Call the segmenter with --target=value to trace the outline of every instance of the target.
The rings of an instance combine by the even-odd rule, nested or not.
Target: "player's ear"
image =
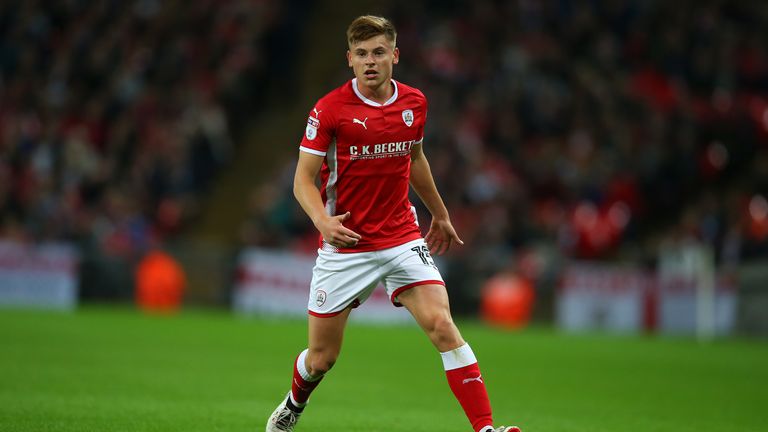
[[[348,65],[349,67],[353,67],[351,59],[351,51],[349,50],[347,50],[346,55],[348,61]]]
[[[395,47],[393,51],[393,64],[397,64],[399,61],[399,48],[397,47]]]

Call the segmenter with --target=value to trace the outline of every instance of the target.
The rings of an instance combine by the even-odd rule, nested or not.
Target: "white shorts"
[[[390,300],[396,306],[402,306],[397,300],[397,296],[403,291],[419,285],[436,284],[445,285],[423,239],[417,239],[392,248],[376,251],[353,253],[344,253],[332,252],[332,247],[318,249],[318,255],[311,282],[308,309],[311,315],[321,317],[329,317],[337,315],[349,306],[356,307],[364,302],[382,281]]]

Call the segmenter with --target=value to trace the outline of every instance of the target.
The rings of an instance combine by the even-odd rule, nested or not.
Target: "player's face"
[[[351,46],[347,54],[348,62],[354,73],[358,81],[358,83],[375,91],[389,85],[393,70],[393,65],[398,63],[399,59],[399,50],[383,35],[379,35],[372,38],[357,43]]]

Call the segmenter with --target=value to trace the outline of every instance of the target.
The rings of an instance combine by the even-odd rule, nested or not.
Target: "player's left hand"
[[[454,242],[460,245],[464,244],[457,234],[449,219],[434,219],[433,217],[428,234],[424,237],[431,254],[436,255],[440,255],[448,251],[452,243]]]

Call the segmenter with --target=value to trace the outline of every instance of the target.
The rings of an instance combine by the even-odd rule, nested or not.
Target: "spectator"
[[[13,1],[0,4],[0,234],[30,240],[52,240],[93,236],[107,253],[132,256],[142,253],[149,243],[177,234],[197,212],[198,202],[220,169],[230,161],[233,151],[233,134],[240,132],[244,118],[230,113],[248,111],[259,98],[246,83],[259,80],[264,74],[259,45],[278,21],[278,7],[262,0],[218,2],[195,0],[181,3],[142,0],[134,1],[59,2]]]

